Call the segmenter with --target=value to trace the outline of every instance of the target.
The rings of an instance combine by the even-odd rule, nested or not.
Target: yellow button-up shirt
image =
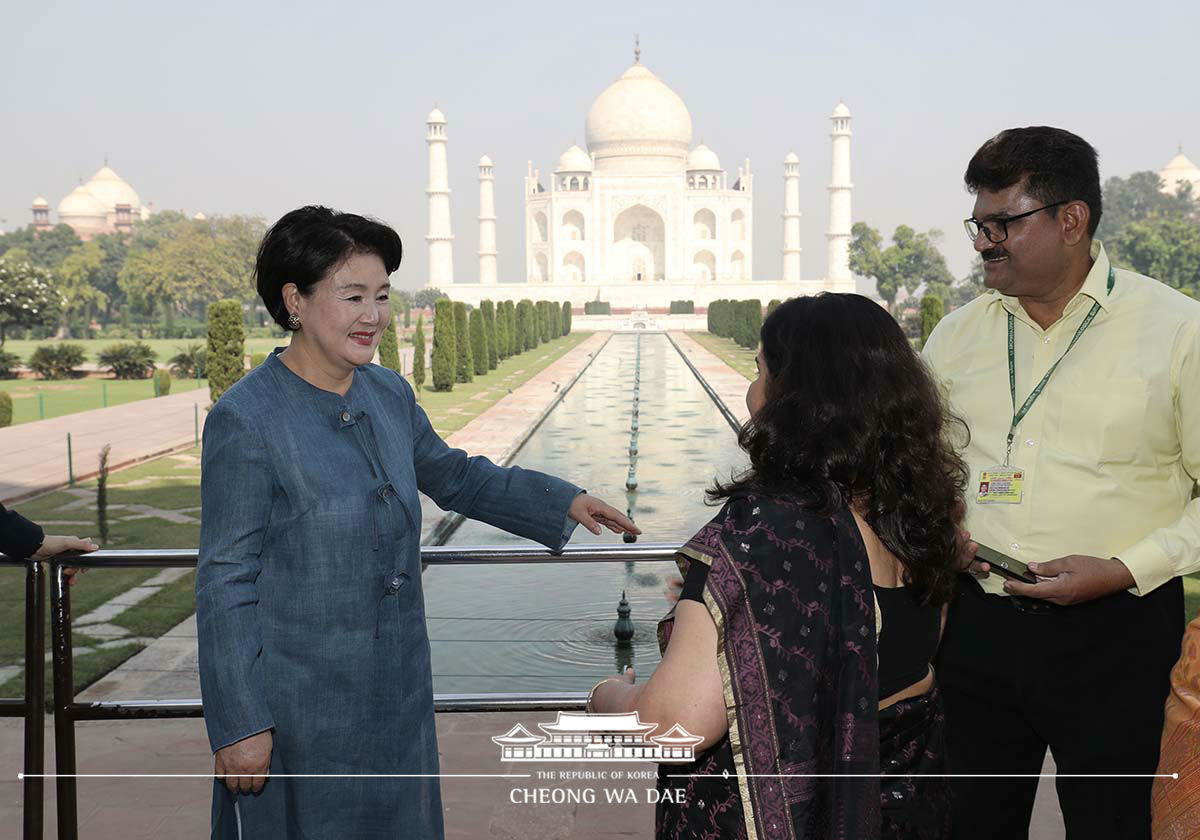
[[[1200,570],[1200,499],[1191,499],[1200,473],[1200,303],[1151,278],[1117,268],[1112,292],[1107,291],[1110,262],[1100,242],[1092,243],[1094,265],[1060,319],[1044,331],[1015,299],[991,290],[945,317],[930,336],[923,354],[944,387],[952,410],[970,426],[971,439],[963,454],[971,471],[966,524],[973,539],[1025,562],[1046,561],[1070,554],[1120,558],[1135,579],[1134,594],[1145,594],[1178,575]],[[1014,414],[1008,378],[1007,313],[1015,317],[1015,368],[1018,407],[1065,350],[1095,301],[1102,307],[1016,429],[1010,464],[1025,471],[1024,498],[1020,504],[977,504],[980,471],[1004,462],[1007,435]],[[995,574],[981,582],[988,592],[1003,594],[1001,578]]]

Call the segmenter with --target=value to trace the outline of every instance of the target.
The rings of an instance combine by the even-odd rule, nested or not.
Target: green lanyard
[[[1010,390],[1014,412],[1007,438],[1004,466],[1010,466],[1011,451],[1016,429],[1041,394],[1054,372],[1088,327],[1101,309],[1100,302],[1095,302],[1074,335],[1068,347],[1036,386],[1018,410],[1016,400],[1015,375],[1015,320],[1011,312],[1007,313],[1008,363]],[[1110,266],[1107,284],[1107,293],[1111,293],[1115,280],[1114,269]]]

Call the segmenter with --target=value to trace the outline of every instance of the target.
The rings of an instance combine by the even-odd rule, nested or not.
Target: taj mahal
[[[747,157],[732,175],[723,168],[717,153],[702,143],[692,146],[692,119],[682,98],[642,63],[638,50],[633,64],[594,100],[585,120],[586,149],[571,144],[547,178],[529,161],[524,179],[525,277],[518,283],[500,283],[497,273],[494,161],[485,154],[478,163],[479,193],[478,282],[467,282],[453,268],[446,116],[437,107],[427,116],[429,286],[447,292],[453,299],[476,304],[482,299],[529,298],[569,301],[578,307],[591,300],[607,301],[616,309],[666,308],[673,300],[691,300],[700,308],[717,299],[779,299],[825,291],[855,291],[855,283],[848,264],[851,233],[850,110],[840,102],[831,114],[832,166],[828,190],[827,267],[824,279],[801,279],[799,158],[791,152],[784,159],[783,250],[777,267],[756,273],[780,279],[754,281],[754,175]]]

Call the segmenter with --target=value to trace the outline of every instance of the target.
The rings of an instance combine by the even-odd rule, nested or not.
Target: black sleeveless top
[[[903,586],[891,588],[875,586],[875,593],[882,616],[882,631],[877,642],[879,665],[879,697],[883,699],[923,680],[927,675],[939,641],[941,610],[936,606],[922,606],[910,590]],[[703,588],[710,568],[702,562],[692,562],[680,595],[681,599],[703,603]]]

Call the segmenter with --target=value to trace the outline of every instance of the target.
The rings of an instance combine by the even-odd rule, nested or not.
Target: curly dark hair
[[[767,370],[765,405],[740,429],[739,444],[750,457],[750,469],[726,483],[717,481],[708,493],[710,503],[749,493],[796,499],[807,508],[829,513],[852,502],[903,567],[902,579],[924,604],[945,604],[952,598],[956,575],[955,544],[968,472],[955,447],[954,430],[970,436],[965,422],[951,414],[932,375],[891,316],[880,305],[860,295],[828,293],[785,301],[768,316],[759,333]]]

